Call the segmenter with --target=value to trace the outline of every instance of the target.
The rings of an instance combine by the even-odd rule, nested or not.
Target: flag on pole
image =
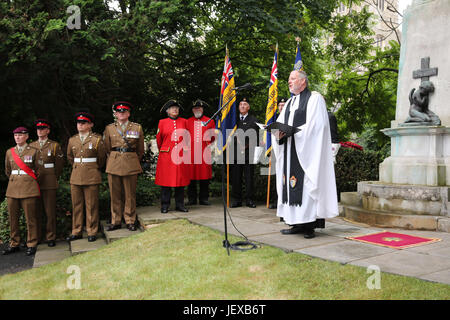
[[[276,118],[277,109],[278,91],[278,73],[277,69],[278,51],[278,44],[277,44],[270,76],[269,95],[268,99],[268,103],[266,109],[265,126],[269,125],[274,122],[275,122]],[[264,131],[264,141],[266,148],[266,155],[267,157],[272,149],[271,140],[271,136],[269,131]]]
[[[226,47],[226,53],[223,72],[222,76],[221,85],[220,101],[219,108],[226,104],[218,121],[217,120],[216,128],[220,130],[222,134],[222,150],[223,152],[226,148],[232,135],[236,129],[236,100],[234,88],[235,88],[234,75],[231,63],[229,56],[228,50]]]
[[[300,38],[297,38],[297,42],[296,55],[295,59],[294,66],[293,70],[303,70],[303,64],[300,49],[299,45],[300,41]]]

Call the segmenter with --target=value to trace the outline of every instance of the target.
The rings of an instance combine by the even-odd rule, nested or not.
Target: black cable
[[[252,242],[237,228],[232,219],[229,211],[227,207],[226,211],[231,222],[233,226],[238,232],[240,234],[245,238],[245,241],[238,241],[232,244],[231,244],[226,240],[223,241],[223,245],[226,249],[228,247],[233,250],[242,251],[246,251],[259,248],[262,246],[256,244]]]

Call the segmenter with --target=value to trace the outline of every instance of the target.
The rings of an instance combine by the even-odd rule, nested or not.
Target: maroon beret
[[[14,134],[17,133],[23,133],[21,134],[29,133],[28,129],[25,127],[20,127],[16,128],[13,132]]]

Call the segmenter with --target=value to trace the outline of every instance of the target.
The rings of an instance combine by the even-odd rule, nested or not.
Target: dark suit
[[[254,116],[247,114],[246,118],[243,121],[240,119],[241,115],[238,116],[237,125],[237,132],[234,139],[234,161],[232,167],[232,196],[235,202],[242,202],[242,181],[242,174],[244,174],[245,180],[245,195],[246,201],[253,201],[254,185],[254,171],[255,165],[251,164],[254,156],[255,147],[259,145],[259,136],[258,132],[259,128],[256,124],[257,120]],[[256,141],[250,140],[250,136],[256,137]],[[244,131],[244,137],[240,132]],[[248,131],[252,129],[255,131]],[[254,132],[256,135],[252,136]]]

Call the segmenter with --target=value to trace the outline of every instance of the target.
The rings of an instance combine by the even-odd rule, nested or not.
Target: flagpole
[[[271,174],[271,157],[269,160],[268,180],[267,195],[267,208],[269,208],[270,198],[270,186],[271,178],[270,180]]]
[[[230,172],[229,167],[229,152],[227,152],[227,207],[230,207],[229,190],[229,170]]]

